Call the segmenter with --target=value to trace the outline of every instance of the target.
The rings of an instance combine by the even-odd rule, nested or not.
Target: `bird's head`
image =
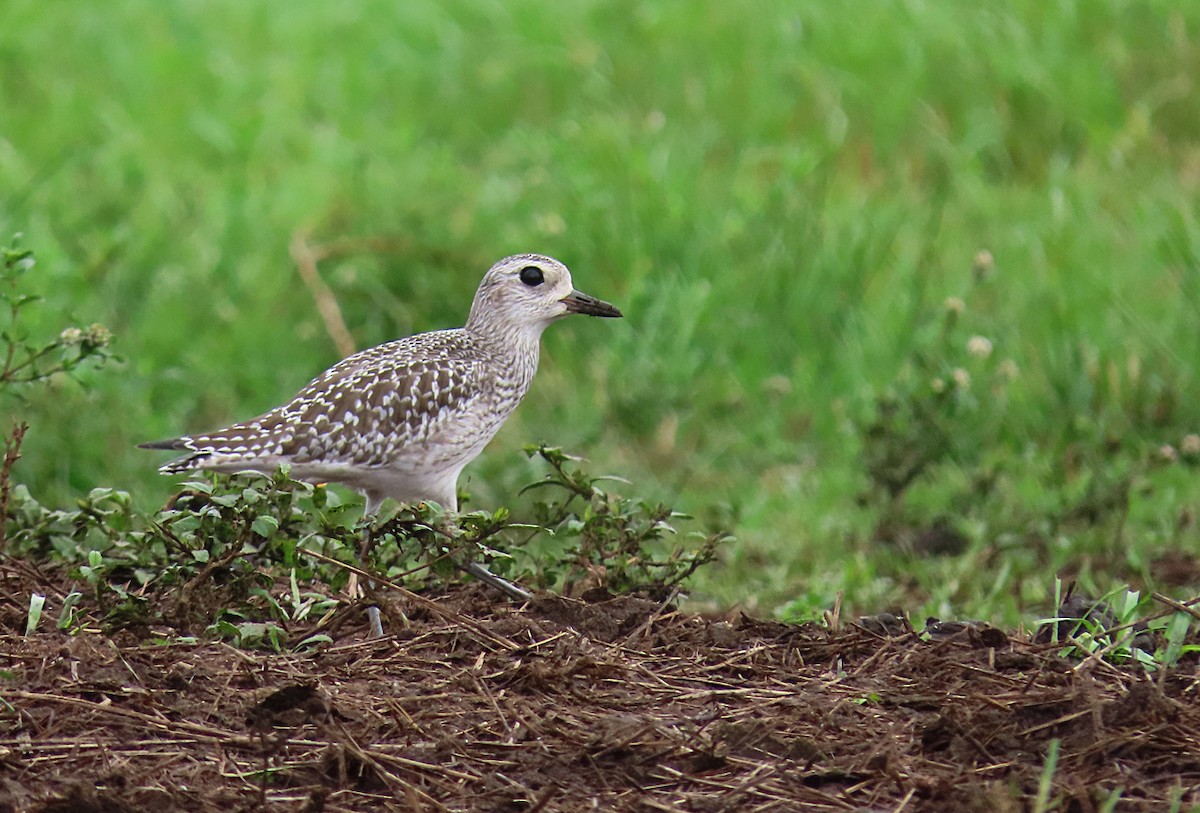
[[[604,317],[621,317],[621,313],[616,307],[574,289],[569,270],[559,261],[544,255],[524,254],[506,258],[493,265],[485,275],[476,294],[467,324],[467,329],[531,330],[539,334],[549,324],[572,313]]]

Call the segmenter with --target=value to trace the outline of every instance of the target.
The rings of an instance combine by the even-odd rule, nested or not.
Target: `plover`
[[[615,306],[575,290],[568,269],[557,260],[538,254],[522,254],[500,260],[484,275],[463,328],[423,333],[380,345],[349,356],[309,383],[290,401],[258,417],[212,432],[143,444],[142,448],[183,450],[187,454],[160,467],[161,474],[174,474],[199,469],[232,472],[250,470],[272,473],[282,464],[290,465],[291,476],[304,481],[341,483],[363,493],[366,499],[365,513],[375,515],[387,497],[400,502],[435,501],[451,512],[457,511],[457,480],[464,467],[478,456],[526,394],[538,366],[540,335],[548,325],[572,313],[614,318],[623,315]],[[529,595],[474,564],[467,570],[517,596]],[[369,608],[373,635],[383,634],[377,607]]]

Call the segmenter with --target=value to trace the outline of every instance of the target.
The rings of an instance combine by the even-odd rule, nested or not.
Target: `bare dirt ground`
[[[157,644],[152,631],[21,634],[28,593],[25,577],[7,568],[0,610],[0,811],[123,813],[130,811],[695,811],[875,810],[879,811],[1160,810],[1200,803],[1200,669],[1195,658],[1150,677],[1140,668],[1060,658],[1055,649],[984,627],[951,628],[932,640],[901,625],[790,626],[737,615],[715,620],[672,610],[659,602],[627,597],[582,601],[551,597],[515,607],[472,585],[431,598],[398,600],[410,623],[389,638],[367,642],[365,620],[358,608],[333,619],[333,645],[308,655],[249,652],[216,642]],[[1058,758],[1040,809],[1036,798],[1054,747]],[[1114,809],[1104,806],[1117,788],[1123,789]]]

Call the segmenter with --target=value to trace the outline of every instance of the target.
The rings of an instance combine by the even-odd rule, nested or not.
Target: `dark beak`
[[[561,300],[566,306],[568,313],[574,313],[602,317],[622,317],[620,310],[608,303],[578,291],[574,290]]]

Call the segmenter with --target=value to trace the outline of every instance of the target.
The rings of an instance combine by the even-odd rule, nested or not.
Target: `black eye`
[[[535,266],[527,266],[520,271],[519,277],[522,283],[528,286],[533,287],[540,285],[544,282],[544,278],[542,270]]]

